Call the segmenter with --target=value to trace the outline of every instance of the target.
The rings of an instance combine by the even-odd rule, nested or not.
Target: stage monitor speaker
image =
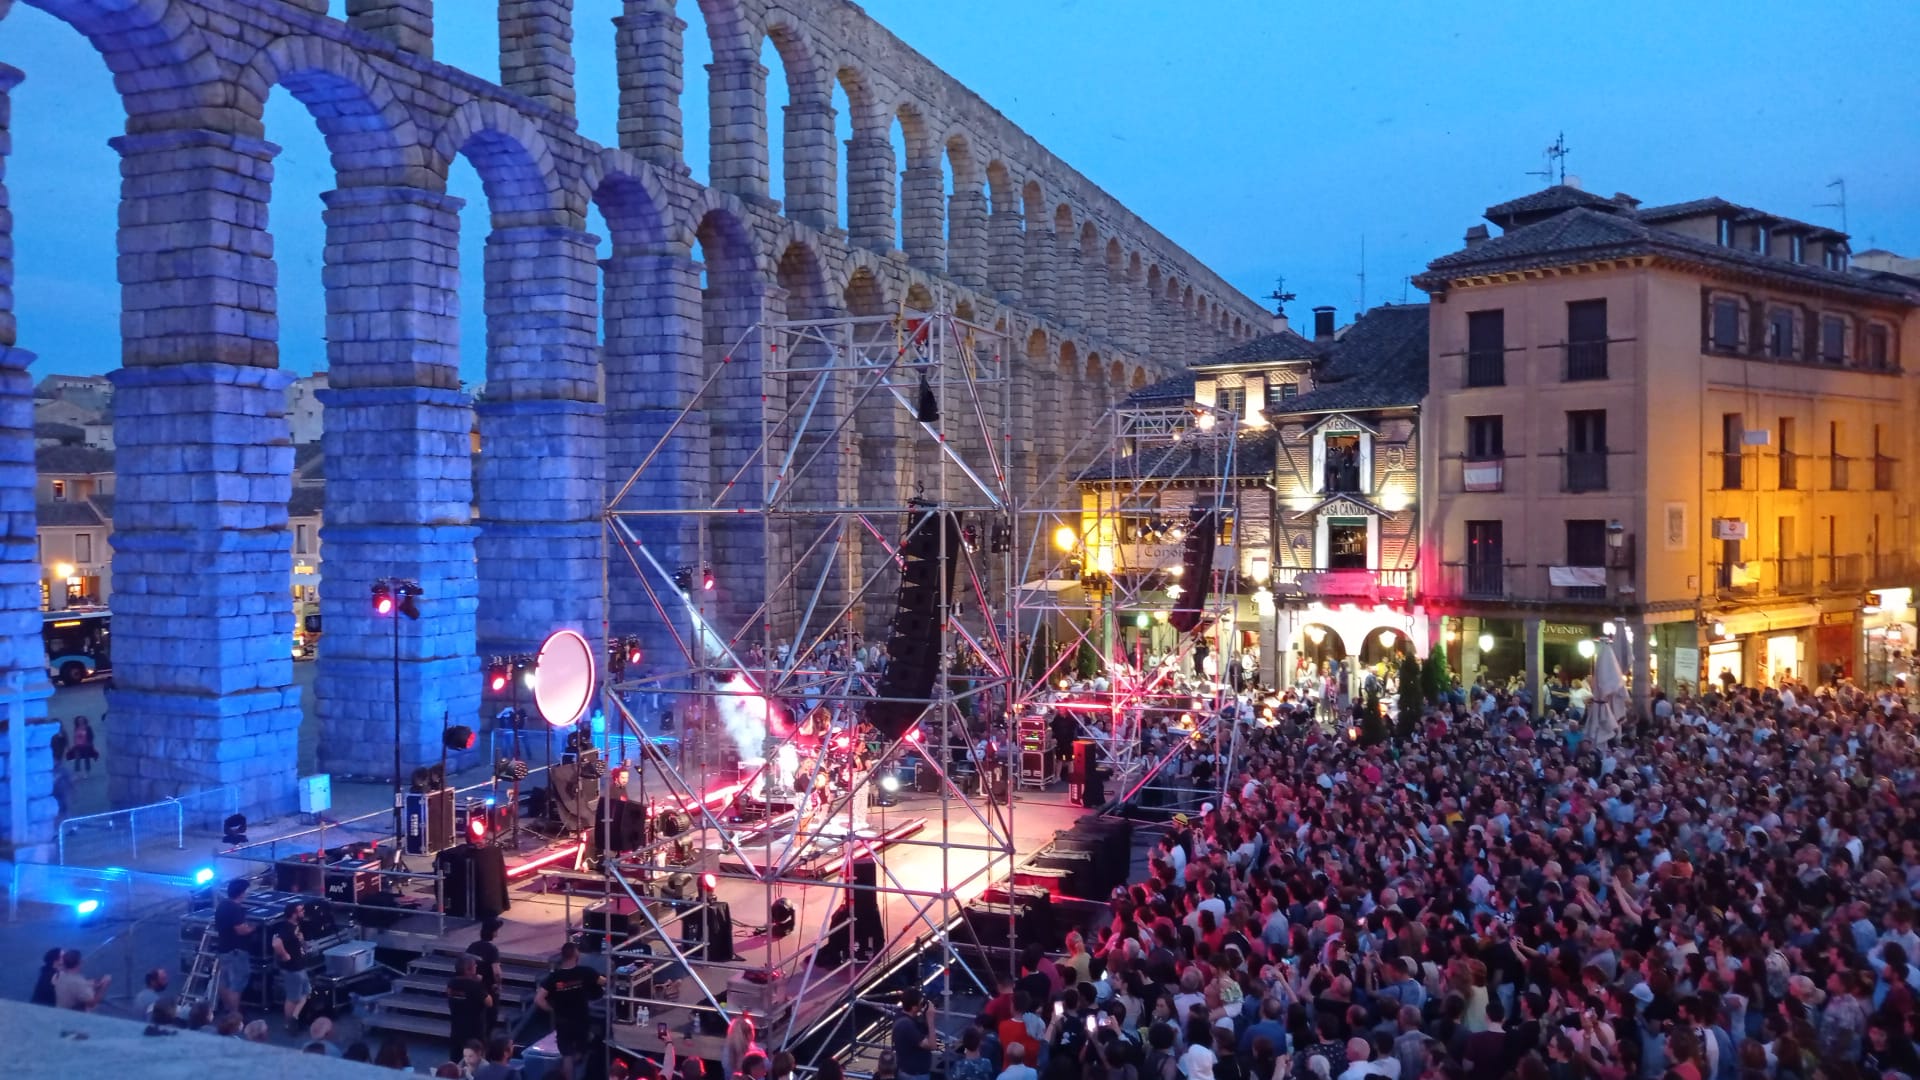
[[[644,846],[650,838],[649,831],[651,825],[644,805],[622,799],[613,802],[609,808],[606,821],[596,818],[596,839],[599,849],[605,853],[627,853]]]
[[[731,962],[738,958],[734,948],[733,924],[729,903],[710,899],[702,911],[683,921],[683,944],[688,945],[689,957],[719,963]]]
[[[443,904],[446,915],[464,918],[492,918],[507,910],[510,906],[505,870],[504,853],[496,846],[476,847],[462,845],[446,850],[436,858],[443,875]]]
[[[1069,789],[1070,802],[1085,807],[1097,807],[1104,802],[1104,785],[1096,748],[1092,740],[1080,739],[1073,743]]]
[[[1182,558],[1181,592],[1170,613],[1169,624],[1180,633],[1190,633],[1198,627],[1207,603],[1211,582],[1215,548],[1220,518],[1217,508],[1195,507],[1189,511],[1190,520],[1183,543]]]
[[[888,645],[889,663],[878,684],[878,696],[905,700],[872,702],[865,709],[865,719],[888,740],[903,737],[924,710],[938,675],[942,597],[949,595],[962,552],[963,535],[957,514],[927,507],[909,517],[909,533],[898,550],[903,566]]]
[[[563,829],[569,832],[578,832],[592,826],[596,822],[599,799],[599,787],[596,778],[585,776],[579,762],[554,764],[549,770],[550,787],[549,793]]]
[[[582,927],[589,936],[608,934],[620,941],[633,933],[635,926],[642,922],[637,917],[638,907],[631,898],[624,896],[613,896],[584,908],[582,916]]]

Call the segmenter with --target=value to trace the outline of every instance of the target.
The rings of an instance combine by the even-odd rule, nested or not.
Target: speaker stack
[[[1189,510],[1190,522],[1183,542],[1181,592],[1170,613],[1169,624],[1181,634],[1190,633],[1198,627],[1207,602],[1211,583],[1215,546],[1219,525],[1219,510],[1213,507],[1195,507]]]
[[[866,720],[889,741],[903,737],[920,715],[931,696],[940,662],[942,600],[950,591],[962,549],[962,530],[957,516],[951,512],[929,508],[909,517],[908,534],[900,546],[901,578],[888,643],[889,662],[879,682],[878,696],[907,700],[871,702],[866,709]]]
[[[1098,807],[1105,801],[1104,788],[1104,778],[1099,763],[1095,743],[1088,739],[1078,739],[1073,742],[1068,789],[1069,801],[1076,805],[1084,807]]]

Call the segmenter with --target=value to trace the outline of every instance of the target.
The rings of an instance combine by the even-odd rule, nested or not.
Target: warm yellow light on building
[[[1404,487],[1394,486],[1383,489],[1379,498],[1379,505],[1388,512],[1392,513],[1402,511],[1410,505],[1410,499]]]
[[[1383,630],[1378,636],[1378,641],[1382,648],[1391,648],[1394,644],[1396,640],[1396,635],[1394,631],[1390,630]]]
[[[1212,412],[1202,412],[1197,419],[1197,425],[1201,431],[1208,431],[1213,429],[1216,423],[1216,419]]]
[[[1594,643],[1591,639],[1583,639],[1577,643],[1576,649],[1579,655],[1583,658],[1590,659],[1595,655],[1596,649]]]
[[[1263,585],[1267,583],[1271,574],[1271,560],[1269,555],[1265,553],[1256,553],[1249,558],[1249,575],[1256,585]]]
[[[54,577],[63,579],[71,577],[75,574],[75,567],[70,563],[61,562],[55,565],[54,570]]]
[[[1102,546],[1097,550],[1095,562],[1096,568],[1100,573],[1110,575],[1114,573],[1115,567],[1115,557],[1113,548],[1109,546]]]
[[[1489,633],[1481,633],[1478,638],[1478,645],[1481,652],[1490,652],[1494,648],[1495,640],[1493,636]]]
[[[1318,625],[1311,625],[1305,628],[1304,633],[1307,638],[1313,645],[1317,646],[1323,643],[1327,632],[1325,628]]]
[[[1054,545],[1062,552],[1072,551],[1078,542],[1078,536],[1074,529],[1070,526],[1063,524],[1054,531],[1053,538]]]

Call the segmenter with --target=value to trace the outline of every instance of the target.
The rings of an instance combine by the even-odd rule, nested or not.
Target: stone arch
[[[621,149],[608,149],[584,163],[580,186],[591,202],[598,206],[609,230],[613,256],[659,253],[676,244],[682,252],[691,248],[692,237],[674,226],[670,198],[653,167]]]
[[[878,104],[879,99],[863,69],[851,57],[836,67],[834,81],[847,97],[851,135],[845,147],[846,203],[845,220],[850,239],[857,245],[875,250],[891,250],[894,245],[894,157],[888,127],[891,121]]]
[[[1141,338],[1140,349],[1157,357],[1164,347],[1163,332],[1164,320],[1163,315],[1166,298],[1167,284],[1163,277],[1161,266],[1156,262],[1147,267],[1145,281],[1146,294],[1140,321]]]
[[[1046,197],[1038,180],[1029,179],[1021,187],[1022,236],[1020,246],[1020,277],[1023,302],[1033,311],[1042,315],[1051,315],[1056,305],[1056,283],[1053,271],[1053,230],[1047,227]]]
[[[126,133],[138,134],[178,127],[208,127],[210,118],[226,118],[238,133],[259,137],[262,130],[257,112],[251,116],[232,103],[221,60],[182,6],[167,0],[24,0],[28,4],[70,25],[92,44],[115,74],[127,114]],[[4,17],[9,1],[0,5],[0,18]]]
[[[858,266],[849,276],[843,290],[843,306],[853,316],[872,316],[886,314],[889,306],[884,286],[872,267]]]
[[[804,24],[790,12],[775,7],[764,14],[761,37],[772,42],[784,72],[789,99],[777,110],[773,101],[767,99],[763,113],[769,128],[776,123],[781,124],[783,161],[769,161],[769,177],[780,176],[787,216],[819,225],[829,225],[837,192],[837,155],[834,145],[834,122],[832,112],[832,82]],[[760,140],[763,147],[771,144],[764,132]]]
[[[997,157],[989,160],[984,170],[988,225],[986,284],[997,295],[1016,304],[1023,300],[1022,279],[1024,217],[1012,177],[1005,163]]]
[[[1127,382],[1130,389],[1137,390],[1148,385],[1148,375],[1146,369],[1142,367],[1134,367]]]
[[[494,226],[533,224],[559,224],[569,208],[562,204],[565,196],[551,148],[537,126],[525,116],[497,101],[473,98],[457,109],[433,139],[433,169],[443,181],[455,156],[466,155],[480,175],[490,205]]]
[[[1095,333],[1106,336],[1106,276],[1100,246],[1100,231],[1091,219],[1081,222],[1075,254],[1078,264],[1078,302],[1076,306],[1080,323]]]
[[[710,41],[715,62],[757,58],[758,41],[741,0],[698,0]]]
[[[977,321],[977,313],[971,300],[961,297],[954,306],[954,317],[962,322],[973,323]]]
[[[422,165],[421,137],[415,123],[386,80],[341,42],[305,35],[280,37],[259,50],[236,80],[237,89],[249,98],[244,106],[259,116],[274,85],[283,87],[310,112],[326,141],[339,174],[356,176],[361,182],[405,185],[417,180],[406,175],[410,167]]]
[[[983,190],[984,178],[971,141],[963,131],[953,131],[945,139],[944,151],[952,179],[952,192],[947,197],[947,272],[949,277],[970,288],[980,288],[988,284],[989,226],[989,205]]]
[[[893,115],[900,125],[904,147],[904,169],[900,175],[899,246],[907,254],[910,265],[921,269],[936,270],[944,268],[945,195],[939,158],[940,148],[925,112],[919,104],[911,100],[903,100],[894,106]]]
[[[924,281],[915,280],[908,287],[905,297],[905,306],[909,311],[924,312],[931,312],[934,307],[934,298],[932,292]]]
[[[1125,330],[1125,340],[1129,349],[1137,354],[1150,350],[1150,320],[1151,296],[1144,291],[1146,286],[1144,264],[1140,253],[1136,250],[1128,254],[1123,280],[1123,308],[1117,313]]]

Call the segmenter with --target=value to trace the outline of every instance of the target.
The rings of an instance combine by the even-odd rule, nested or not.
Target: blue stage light
[[[495,798],[489,797],[485,799],[485,805],[489,807],[494,806],[496,801]]]
[[[202,868],[194,873],[193,881],[196,885],[203,886],[208,884],[213,881],[215,874],[214,868]]]
[[[76,910],[79,915],[84,916],[93,914],[99,907],[99,901],[95,899],[85,899],[76,904]]]

